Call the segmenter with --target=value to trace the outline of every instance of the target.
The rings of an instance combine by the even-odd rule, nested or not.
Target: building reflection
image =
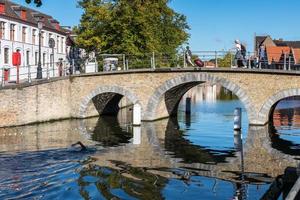
[[[187,92],[183,97],[183,99],[186,99],[186,97],[190,97],[192,99],[192,103],[194,104],[205,101],[205,102],[210,103],[216,102],[218,100],[231,100],[238,99],[238,97],[229,90],[228,90],[220,85],[213,85],[206,83],[204,83],[194,87]]]
[[[294,97],[290,98],[287,98],[280,101],[277,105],[274,110],[272,120],[273,118],[273,124],[275,128],[280,129],[281,129],[285,127],[289,127],[299,129],[300,127],[300,97]]]

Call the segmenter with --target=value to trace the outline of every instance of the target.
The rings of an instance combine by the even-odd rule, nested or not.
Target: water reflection
[[[165,151],[172,152],[172,156],[178,158],[182,158],[184,163],[216,163],[225,162],[226,157],[234,157],[235,149],[229,150],[217,150],[208,148],[203,146],[191,144],[190,140],[186,139],[186,135],[185,131],[181,130],[180,129],[177,118],[171,118],[168,123],[165,134],[165,143],[164,141]]]
[[[132,127],[129,125],[124,125],[122,128],[119,123],[118,118],[114,117],[102,117],[98,119],[96,126],[92,132],[92,134],[91,139],[100,143],[100,145],[106,147],[117,146],[121,144],[129,143],[132,137]]]
[[[282,152],[287,154],[296,156],[300,156],[300,137],[299,139],[300,133],[300,97],[290,97],[292,98],[287,98],[280,101],[276,106],[273,113],[272,123],[269,130],[273,148],[277,149]]]
[[[177,118],[172,118],[150,123],[143,123],[141,127],[131,127],[130,114],[122,113],[116,118],[109,117],[95,118],[84,120],[73,120],[0,130],[0,166],[0,199],[93,199],[241,199],[259,199],[268,189],[270,185],[278,175],[282,175],[287,166],[297,166],[299,157],[298,150],[294,142],[277,133],[285,129],[279,129],[283,125],[273,127],[270,131],[269,126],[263,127],[247,127],[247,117],[244,117],[242,132],[233,132],[232,115],[234,108],[242,104],[229,92],[216,86],[206,87],[205,92],[212,91],[208,99],[203,93],[193,105],[192,115],[186,116],[182,109]],[[88,151],[82,152],[69,146],[78,141],[88,145]],[[296,117],[288,117],[294,120]]]

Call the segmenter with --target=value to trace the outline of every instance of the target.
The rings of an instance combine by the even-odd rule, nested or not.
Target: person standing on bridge
[[[185,51],[185,55],[186,65],[187,67],[190,63],[190,65],[194,66],[194,63],[192,61],[192,53],[189,47],[190,46],[187,46]]]
[[[246,68],[246,59],[245,61],[246,54],[246,50],[245,46],[241,44],[239,40],[235,40],[236,55],[235,56],[235,65],[238,67],[243,67],[245,66]]]

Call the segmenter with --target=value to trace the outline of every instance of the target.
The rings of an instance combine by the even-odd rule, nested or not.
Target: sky
[[[253,51],[254,35],[271,35],[272,38],[282,38],[286,40],[300,40],[300,0],[172,0],[170,6],[176,11],[186,16],[191,29],[189,30],[190,38],[188,42],[193,51],[220,50],[227,50],[233,47],[234,40],[238,39],[245,44],[248,50]],[[77,0],[43,0],[43,7],[37,8],[33,5],[29,6],[30,7],[50,15],[59,21],[62,25],[73,26],[79,24],[80,18],[83,11],[77,7]],[[12,0],[13,2],[28,6],[23,0]]]

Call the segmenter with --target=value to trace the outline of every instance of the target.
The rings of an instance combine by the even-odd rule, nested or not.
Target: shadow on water
[[[95,127],[92,133],[91,139],[94,141],[101,143],[99,145],[106,147],[119,146],[119,145],[129,143],[133,135],[130,127],[121,127],[120,125],[117,117],[113,117],[107,116],[108,117],[103,117],[99,118]]]
[[[299,137],[300,133],[300,97],[296,96],[296,97],[287,98],[282,100],[277,103],[275,107],[271,116],[271,122],[269,128],[270,138],[272,143],[272,147],[286,154],[296,156],[300,156],[300,141]]]
[[[270,139],[272,143],[272,148],[276,149],[285,154],[295,156],[300,156],[300,144],[298,144],[290,140],[286,140],[282,138],[277,129],[272,125],[269,126]]]

